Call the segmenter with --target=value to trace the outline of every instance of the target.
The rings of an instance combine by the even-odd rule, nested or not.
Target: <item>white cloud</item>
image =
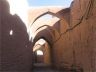
[[[28,9],[28,5],[27,0],[8,0],[8,1],[10,5],[10,11],[12,15],[17,14],[19,17],[20,15],[20,17],[27,26],[28,21],[28,17],[27,13]]]

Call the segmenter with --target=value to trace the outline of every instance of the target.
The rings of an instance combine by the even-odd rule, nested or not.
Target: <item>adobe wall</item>
[[[49,44],[47,42],[45,43],[44,56],[44,63],[48,65],[49,67],[51,64],[51,56]]]
[[[66,66],[71,67],[73,63],[74,64],[76,64],[76,65],[81,67],[79,68],[83,68],[84,72],[95,72],[96,70],[96,59],[95,55],[96,55],[95,51],[96,45],[96,24],[95,26],[96,20],[95,14],[96,10],[96,4],[95,6],[96,1],[94,0],[93,5],[92,3],[90,8],[90,5],[88,8],[88,2],[93,0],[80,0],[80,3],[79,0],[74,0],[74,2],[71,6],[71,10],[70,15],[71,13],[70,23],[70,27],[67,31],[66,33],[62,34],[62,35],[59,40],[55,43],[54,42],[53,49],[55,66],[57,66],[57,68]],[[64,28],[62,27],[61,29],[63,30]],[[61,24],[63,24],[62,21]]]
[[[11,15],[9,12],[9,8],[8,8],[9,6],[7,2],[5,1],[7,0],[0,0],[0,5],[1,9],[0,11],[1,17],[0,15],[1,27],[2,25],[1,30],[1,38],[0,42],[1,42],[0,48],[1,46],[0,52],[1,50],[0,54],[1,52],[0,57],[1,60],[0,65],[0,69],[1,67],[0,71],[17,71],[19,72],[28,70],[27,71],[27,72],[31,70],[32,66],[32,44],[29,40],[29,36],[28,36],[26,27],[25,25],[17,15]],[[10,31],[12,31],[11,33],[10,35]]]

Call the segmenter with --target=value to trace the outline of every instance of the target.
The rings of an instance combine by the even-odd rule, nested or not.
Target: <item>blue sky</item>
[[[28,0],[29,6],[60,6],[69,7],[71,2],[73,1],[71,0]]]

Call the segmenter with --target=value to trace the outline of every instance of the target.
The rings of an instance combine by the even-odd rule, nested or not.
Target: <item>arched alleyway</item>
[[[1,25],[0,32],[0,72],[16,72],[14,71],[21,72],[96,72],[96,25],[96,4],[95,6],[96,1],[94,0],[74,0],[71,4],[69,8],[64,8],[56,6],[52,7],[44,7],[33,9],[29,9],[28,12],[28,28],[25,25],[19,17],[18,15],[11,15],[10,12],[10,6],[6,0],[0,0],[0,20],[1,18],[0,27]],[[29,28],[29,29],[28,33],[27,30]]]

